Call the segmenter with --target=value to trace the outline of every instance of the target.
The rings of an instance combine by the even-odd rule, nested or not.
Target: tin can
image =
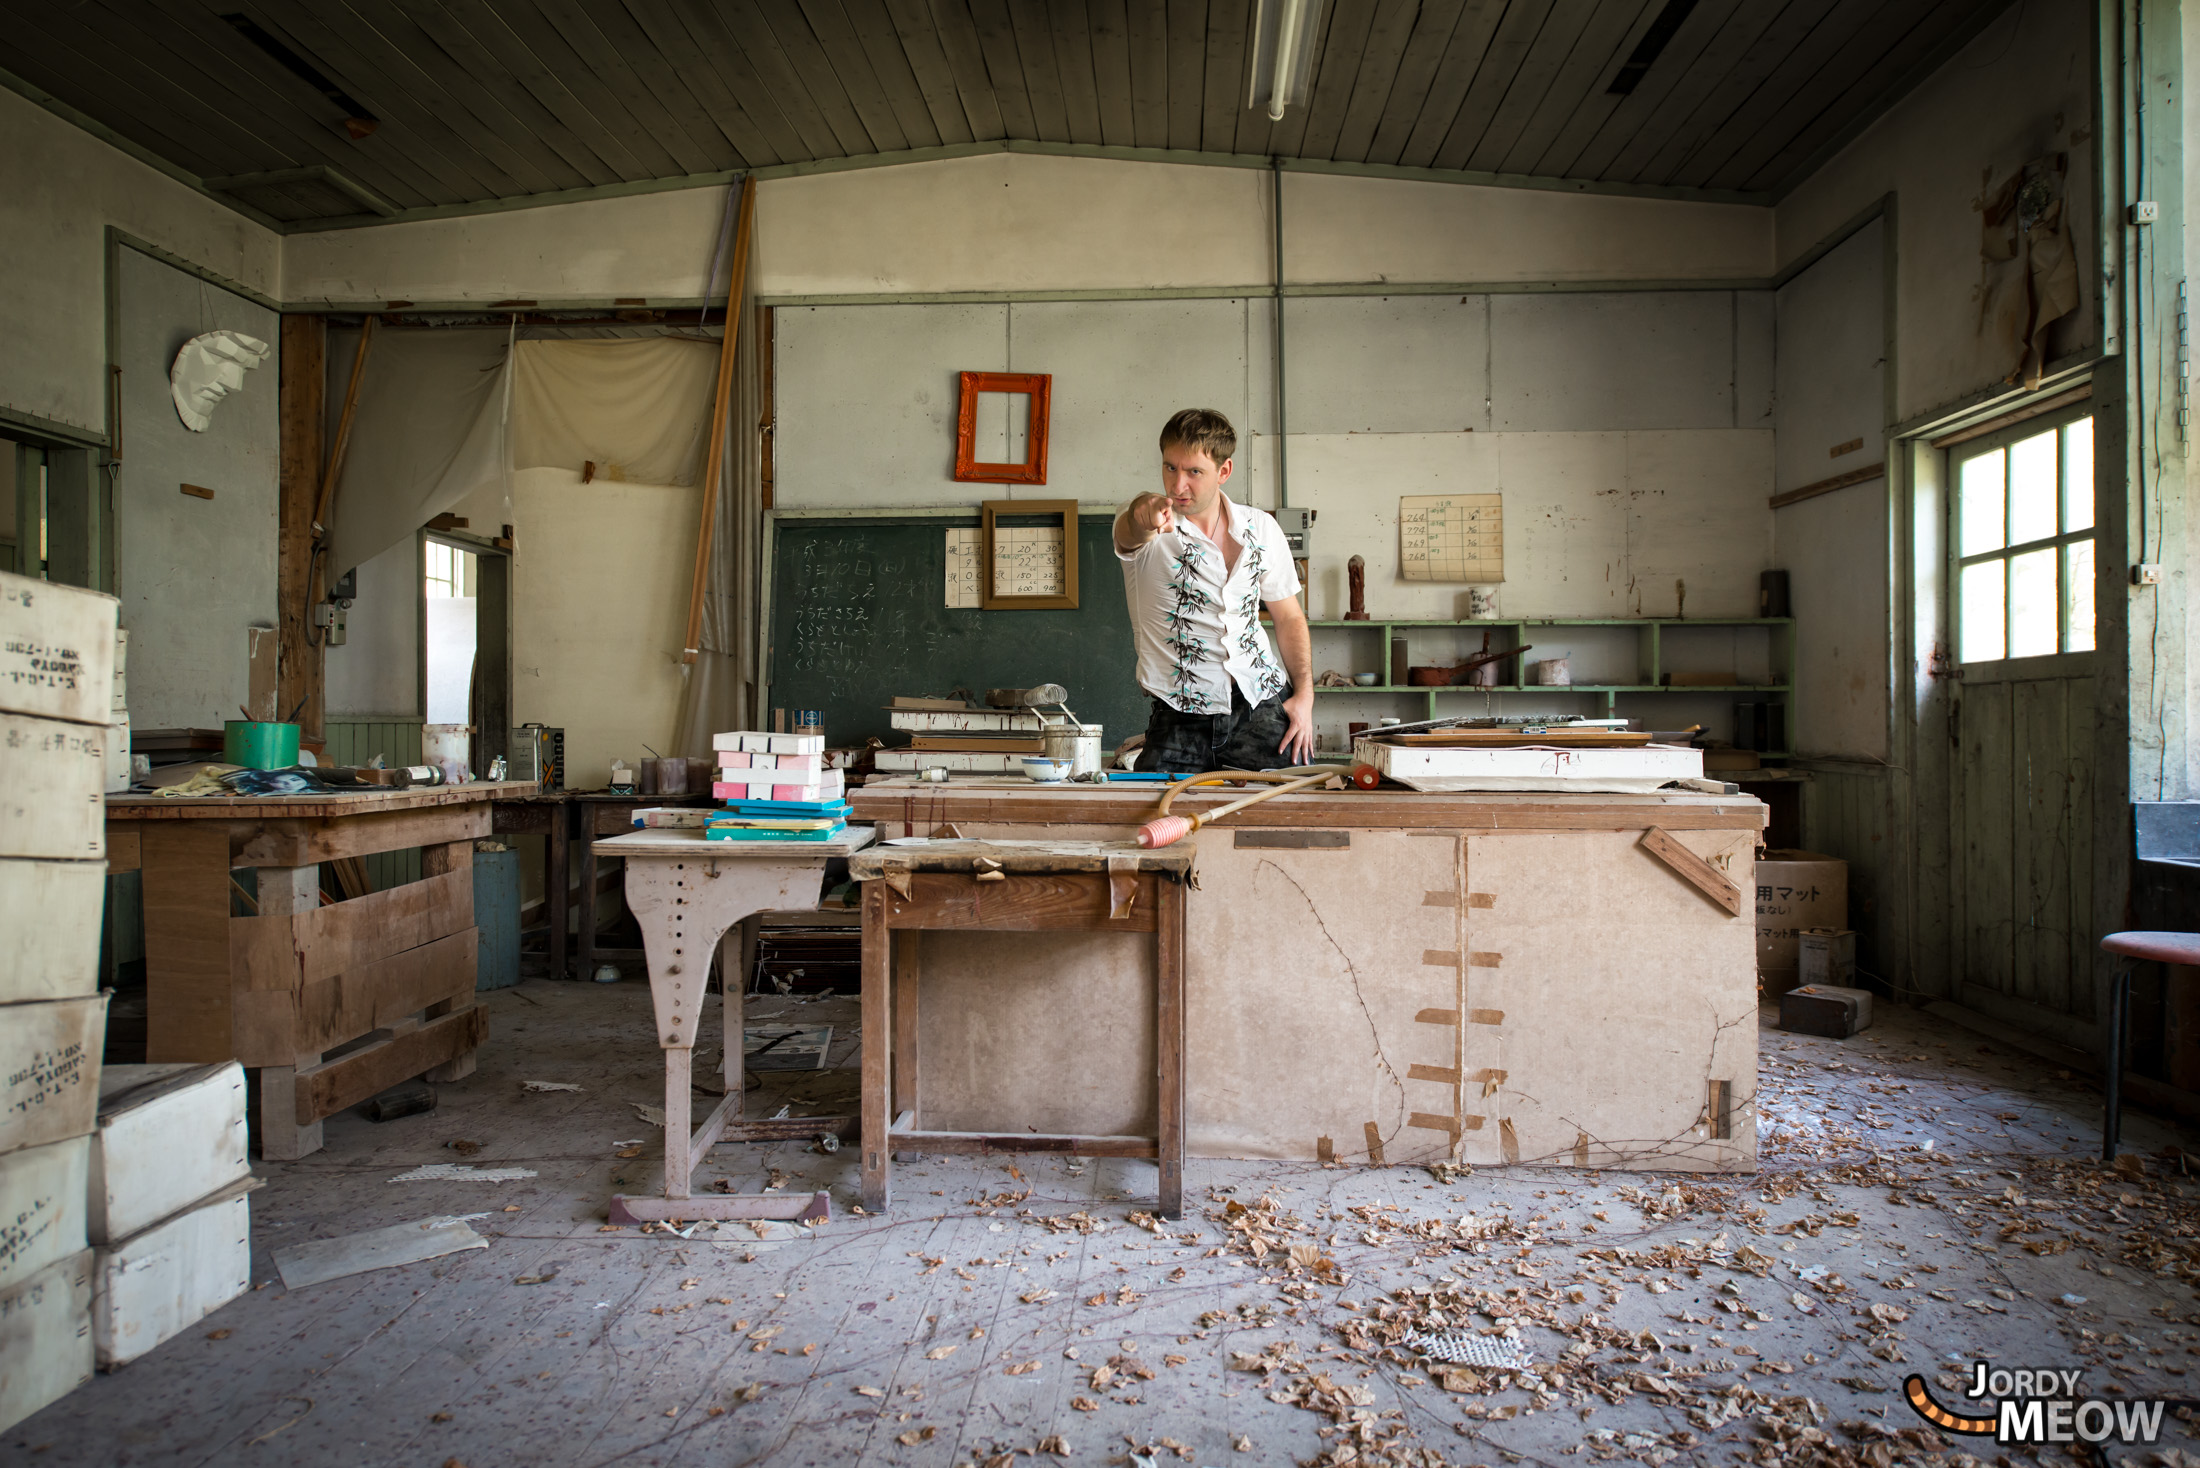
[[[1042,736],[1043,753],[1049,759],[1067,761],[1071,764],[1070,779],[1101,771],[1101,742],[1104,726],[1097,724],[1075,724],[1064,721],[1046,724]]]

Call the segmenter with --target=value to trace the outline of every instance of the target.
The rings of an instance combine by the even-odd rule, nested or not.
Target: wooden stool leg
[[[665,1074],[664,1136],[665,1196],[672,1199],[690,1198],[693,1161],[690,1150],[691,1118],[692,1046],[669,1046],[664,1048]]]
[[[2112,981],[2104,1063],[2105,1090],[2102,1159],[2112,1163],[2115,1159],[2120,1138],[2121,1102],[2121,1076],[2126,1050],[2131,964],[2127,962],[2120,964]]]
[[[882,1214],[890,1206],[890,1121],[892,1046],[891,935],[885,918],[888,890],[883,880],[864,883],[861,996],[862,1053],[860,1142],[862,1154],[862,1202],[869,1211]]]
[[[1157,903],[1157,1067],[1158,1071],[1157,1140],[1160,1180],[1159,1215],[1164,1218],[1177,1219],[1183,1214],[1183,1167],[1185,1147],[1184,1087],[1184,1057],[1186,1018],[1185,949],[1185,906],[1183,884],[1158,875],[1148,875]]]

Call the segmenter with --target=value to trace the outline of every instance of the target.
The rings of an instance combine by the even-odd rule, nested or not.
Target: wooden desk
[[[496,835],[539,835],[545,837],[544,864],[548,976],[554,979],[569,978],[570,853],[572,793],[563,791],[543,791],[531,785],[516,793],[495,799],[492,806],[492,833]]]
[[[708,792],[667,795],[620,795],[605,791],[567,792],[571,804],[572,840],[579,844],[580,892],[574,947],[574,977],[586,982],[593,979],[598,957],[645,958],[645,951],[596,947],[596,901],[598,874],[598,840],[633,831],[633,812],[647,808],[716,805]],[[567,976],[562,962],[553,965],[554,977]]]
[[[1063,840],[1009,841],[949,840],[871,848],[850,858],[851,875],[863,884],[862,1081],[863,1200],[867,1208],[882,1212],[890,1205],[890,1157],[894,1149],[939,1153],[1024,1152],[1151,1158],[1159,1163],[1159,1216],[1182,1216],[1184,1137],[1185,883],[1195,858],[1192,841],[1152,852],[1127,843]],[[1152,1136],[918,1130],[918,934],[926,930],[1136,932],[1156,935],[1156,1133]]]
[[[321,1147],[322,1119],[413,1076],[452,1081],[470,1073],[487,1028],[486,1011],[474,1003],[477,939],[472,906],[472,842],[491,833],[491,802],[528,787],[515,782],[294,797],[107,798],[110,870],[142,872],[148,997],[147,1061],[239,1062],[257,1072],[262,1155],[293,1160]],[[421,847],[422,881],[322,906],[320,862]],[[256,870],[256,914],[232,917],[235,868]],[[325,1061],[326,1052],[362,1039],[372,1042]]]
[[[871,827],[849,827],[827,842],[710,841],[698,830],[652,829],[590,843],[595,854],[624,860],[627,901],[643,932],[655,1016],[665,1069],[665,1183],[661,1196],[614,1195],[609,1218],[615,1224],[669,1220],[829,1217],[829,1195],[691,1194],[694,1165],[720,1140],[779,1140],[848,1133],[856,1118],[831,1116],[760,1120],[743,1120],[743,1000],[739,980],[726,984],[722,999],[726,1096],[691,1135],[692,1060],[714,956],[725,933],[751,915],[768,910],[817,907],[828,859],[851,854],[874,840]]]

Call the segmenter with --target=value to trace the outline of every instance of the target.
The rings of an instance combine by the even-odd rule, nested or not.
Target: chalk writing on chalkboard
[[[1491,583],[1504,581],[1502,495],[1494,494],[1401,497],[1399,504],[1401,579],[1416,581]]]

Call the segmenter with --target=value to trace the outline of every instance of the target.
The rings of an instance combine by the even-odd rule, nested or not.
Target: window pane
[[[1963,568],[1960,574],[1959,593],[1960,639],[1959,659],[1964,662],[1996,660],[2005,656],[2004,619],[2004,562],[1996,560]]]
[[[1960,467],[1958,555],[1968,556],[1999,548],[2005,544],[2004,496],[2003,492],[2005,451],[1997,449],[1964,462]]]
[[[2092,528],[2094,521],[2093,422],[2089,416],[2066,425],[2063,430],[2063,473],[2064,481],[2063,530],[2067,532]]]
[[[2065,625],[2065,651],[2088,651],[2094,649],[2094,543],[2088,539],[2064,547]]]
[[[2010,544],[2019,544],[2050,538],[2057,534],[2057,431],[2051,430],[2016,443],[2009,452]]]
[[[2013,557],[2009,563],[2010,617],[2008,656],[2028,657],[2052,654],[2058,650],[2061,614],[2056,575],[2058,554],[2052,547]]]

